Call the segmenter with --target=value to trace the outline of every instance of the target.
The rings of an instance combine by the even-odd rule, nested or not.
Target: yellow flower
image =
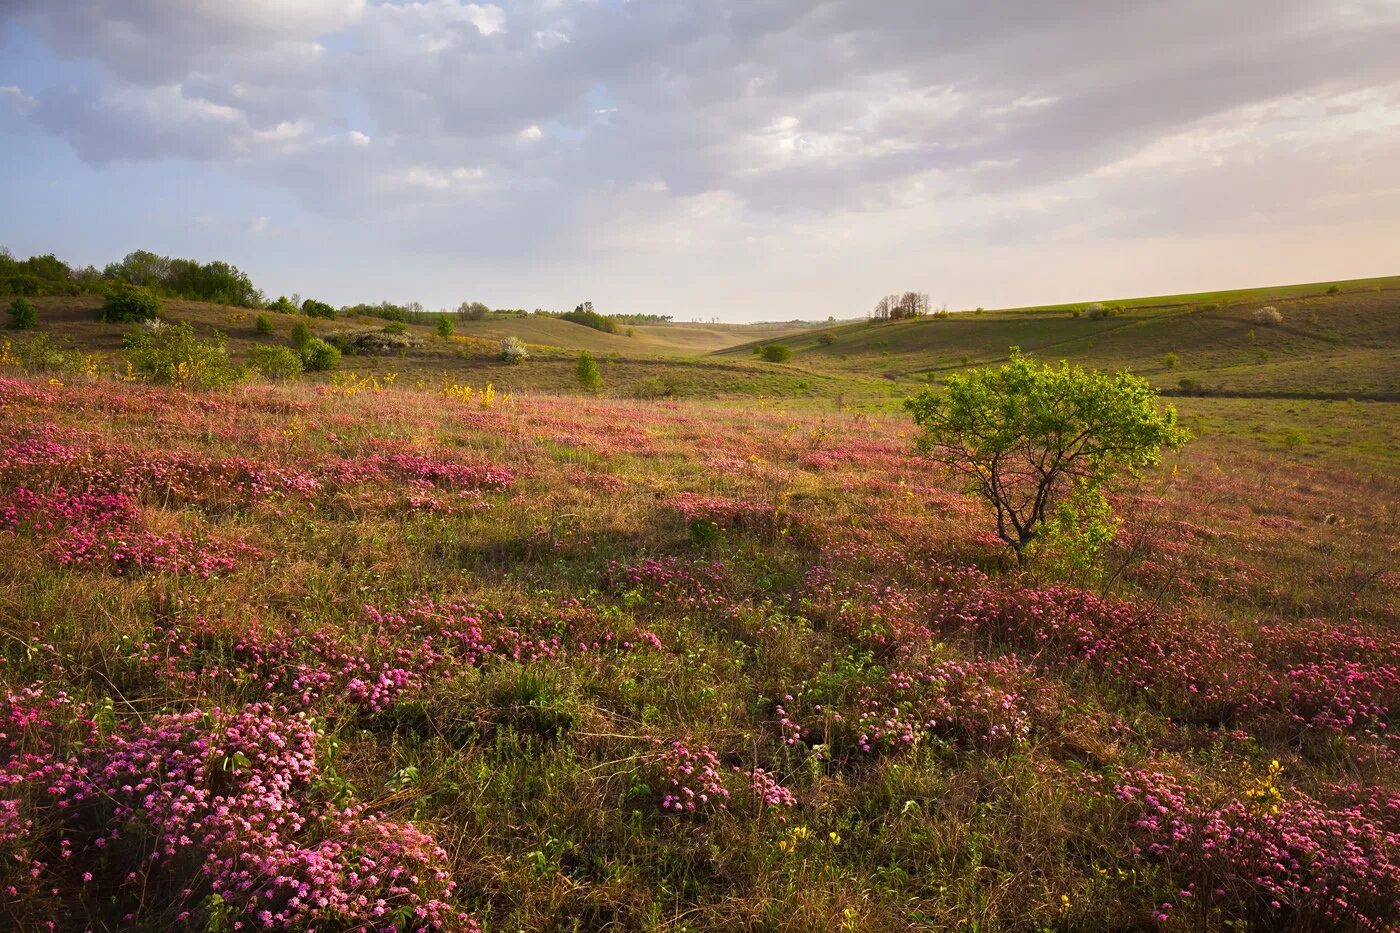
[[[833,846],[841,844],[841,837],[837,832],[831,831],[828,835],[829,841]]]

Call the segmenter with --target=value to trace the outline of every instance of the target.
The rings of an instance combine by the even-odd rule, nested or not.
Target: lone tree
[[[601,386],[602,381],[600,372],[595,359],[588,351],[584,350],[579,355],[576,368],[576,376],[581,386],[586,390],[595,391]]]
[[[1177,424],[1175,409],[1157,410],[1155,390],[1144,380],[1127,372],[1107,374],[1061,363],[1058,368],[1033,362],[1014,350],[1007,364],[951,375],[941,392],[928,387],[904,403],[922,432],[918,445],[931,459],[964,476],[995,511],[998,535],[1024,564],[1027,546],[1051,523],[1091,523],[1111,537],[1110,512],[1102,490],[1115,477],[1135,474],[1142,468],[1159,462],[1161,448],[1179,448],[1189,437]]]

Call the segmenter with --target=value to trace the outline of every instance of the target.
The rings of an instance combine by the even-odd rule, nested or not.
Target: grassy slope
[[[1117,316],[1095,321],[1063,311],[999,311],[881,324],[862,322],[810,333],[792,340],[798,364],[879,376],[896,381],[934,380],[963,366],[991,363],[1004,359],[1012,346],[1049,360],[1064,359],[1102,369],[1132,368],[1165,390],[1177,390],[1181,379],[1191,379],[1218,394],[1240,393],[1400,399],[1400,279],[1361,289],[1348,289],[1333,297],[1319,293],[1270,299],[1285,319],[1274,328],[1255,323],[1250,315],[1261,305],[1242,301],[1208,311],[1151,298]],[[1172,370],[1165,364],[1166,353],[1175,353],[1181,362]],[[738,347],[725,351],[726,356],[743,357],[749,348]],[[834,338],[828,346],[817,342],[821,332]]]

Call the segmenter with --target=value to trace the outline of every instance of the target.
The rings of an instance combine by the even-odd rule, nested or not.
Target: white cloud
[[[528,0],[498,5],[445,0],[188,0],[11,0],[0,16],[23,23],[55,57],[94,62],[101,78],[88,86],[0,87],[6,119],[64,138],[89,163],[175,159],[205,162],[288,192],[314,212],[373,220],[377,235],[506,253],[530,251],[581,262],[609,249],[620,264],[638,244],[682,262],[697,243],[745,244],[735,262],[763,274],[762,250],[805,241],[815,257],[925,237],[989,243],[1031,243],[1034,230],[1063,239],[1147,236],[1132,224],[1152,223],[1154,236],[1199,230],[1198,203],[1226,197],[1220,178],[1247,172],[1249,197],[1288,204],[1298,223],[1334,214],[1353,192],[1400,186],[1400,168],[1371,164],[1350,183],[1319,168],[1383,150],[1400,123],[1400,78],[1393,66],[1400,16],[1397,4],[1326,5],[1304,0],[1246,0],[1181,9],[1098,0],[1046,5],[781,0],[652,1]],[[1237,211],[1213,219],[1220,228],[1254,222],[1236,197]]]

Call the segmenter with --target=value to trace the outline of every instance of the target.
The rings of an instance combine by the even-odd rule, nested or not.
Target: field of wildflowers
[[[349,376],[328,385],[251,385],[203,395],[103,379],[55,380],[0,375],[0,926],[21,930],[1125,929],[1386,930],[1400,925],[1400,595],[1395,476],[1293,461],[1228,438],[1194,444],[1115,501],[1124,523],[1098,568],[1014,570],[977,502],[916,458],[902,418],[745,406],[517,396],[454,383],[444,391]]]

